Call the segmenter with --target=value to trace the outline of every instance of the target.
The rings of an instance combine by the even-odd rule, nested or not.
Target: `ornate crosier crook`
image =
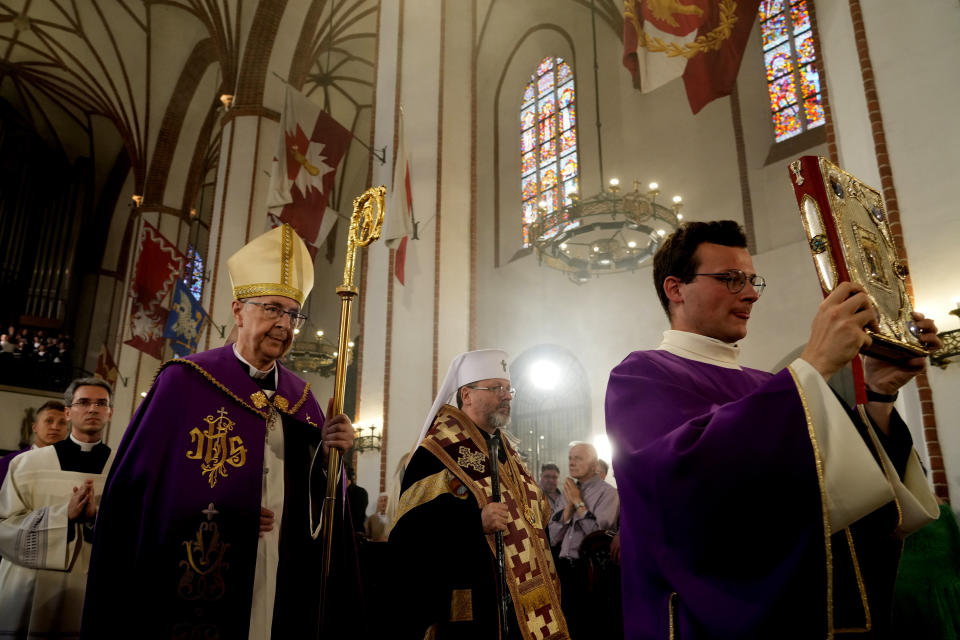
[[[348,236],[343,282],[336,290],[341,302],[339,342],[332,410],[334,416],[342,413],[348,360],[347,356],[352,304],[359,292],[354,283],[354,276],[356,252],[358,248],[367,246],[379,239],[384,218],[386,187],[380,186],[368,189],[354,200]],[[340,456],[338,450],[332,447],[329,451],[326,492],[322,515],[322,531],[324,549],[321,593],[322,603],[327,589],[331,560],[334,514],[337,487],[341,478]]]

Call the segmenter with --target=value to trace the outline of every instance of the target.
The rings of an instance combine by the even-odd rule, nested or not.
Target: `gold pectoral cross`
[[[195,451],[187,451],[185,456],[189,459],[202,461],[201,468],[202,475],[207,476],[211,489],[215,486],[219,478],[228,476],[226,464],[238,468],[244,466],[246,459],[246,449],[240,436],[228,436],[229,432],[233,430],[235,423],[228,418],[225,408],[220,408],[217,417],[207,416],[204,420],[207,424],[207,430],[202,432],[200,428],[195,428],[190,431],[191,443],[196,445]]]

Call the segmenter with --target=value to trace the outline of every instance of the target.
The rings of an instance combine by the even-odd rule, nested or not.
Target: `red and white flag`
[[[105,344],[101,346],[96,365],[95,376],[104,380],[115,388],[119,373],[118,368],[114,360],[112,355]]]
[[[683,77],[690,106],[694,115],[713,99],[730,94],[735,83],[744,50],[761,0],[625,0],[623,65],[632,73],[635,87],[647,93],[678,77]]]
[[[394,158],[395,159],[392,189],[382,233],[387,247],[395,249],[395,257],[394,272],[400,283],[405,285],[405,260],[409,238],[413,233],[413,214],[410,163],[406,147],[403,120],[403,113],[401,109],[398,124],[399,131],[397,147]]]
[[[284,108],[281,117],[277,148],[275,153],[267,202],[269,215],[274,224],[289,223],[305,242],[313,258],[338,218],[333,210],[327,211],[327,206],[334,184],[336,169],[348,148],[353,135],[312,101],[287,84]]]
[[[162,335],[169,311],[160,305],[180,275],[186,262],[185,256],[154,227],[144,220],[141,231],[139,251],[131,291],[130,328],[132,336],[125,343],[157,359],[161,359],[164,342]]]

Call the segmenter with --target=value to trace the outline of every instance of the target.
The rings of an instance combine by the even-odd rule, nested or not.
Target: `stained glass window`
[[[569,215],[561,208],[571,203],[571,196],[578,189],[578,161],[574,75],[571,66],[561,58],[547,57],[540,62],[524,89],[520,113],[521,154],[522,230],[523,247],[530,246],[532,227],[542,215],[541,237],[548,238],[557,235],[569,222]]]
[[[814,63],[817,56],[814,43],[808,7],[809,0],[762,0],[759,7],[763,51],[775,136],[777,142],[793,137],[804,131],[824,124],[825,120],[821,97],[821,84],[819,74]]]
[[[193,245],[188,245],[187,254],[187,260],[183,280],[185,285],[189,288],[191,293],[195,299],[200,300],[202,295],[204,280],[204,262],[203,258],[197,251]]]

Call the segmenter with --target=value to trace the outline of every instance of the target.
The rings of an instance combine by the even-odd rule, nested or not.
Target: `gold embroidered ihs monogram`
[[[218,600],[224,595],[226,585],[221,573],[221,568],[227,566],[223,562],[224,556],[231,544],[221,542],[217,523],[213,522],[213,517],[219,513],[211,502],[206,509],[202,510],[208,520],[201,522],[195,538],[181,542],[186,550],[186,560],[181,560],[179,564],[184,572],[178,583],[178,595],[187,600]]]
[[[226,464],[238,468],[244,466],[246,459],[246,449],[241,438],[237,436],[228,437],[228,433],[232,431],[235,423],[228,418],[225,408],[220,408],[217,417],[208,416],[203,420],[208,423],[206,433],[195,427],[190,432],[191,442],[197,446],[195,452],[187,451],[186,458],[196,460],[202,460],[201,469],[203,475],[207,477],[211,488],[215,487],[219,478],[228,476]]]
[[[485,466],[483,463],[484,455],[480,452],[471,451],[467,446],[460,446],[458,450],[460,456],[457,461],[458,465],[464,468],[472,468],[482,474],[485,470]]]

